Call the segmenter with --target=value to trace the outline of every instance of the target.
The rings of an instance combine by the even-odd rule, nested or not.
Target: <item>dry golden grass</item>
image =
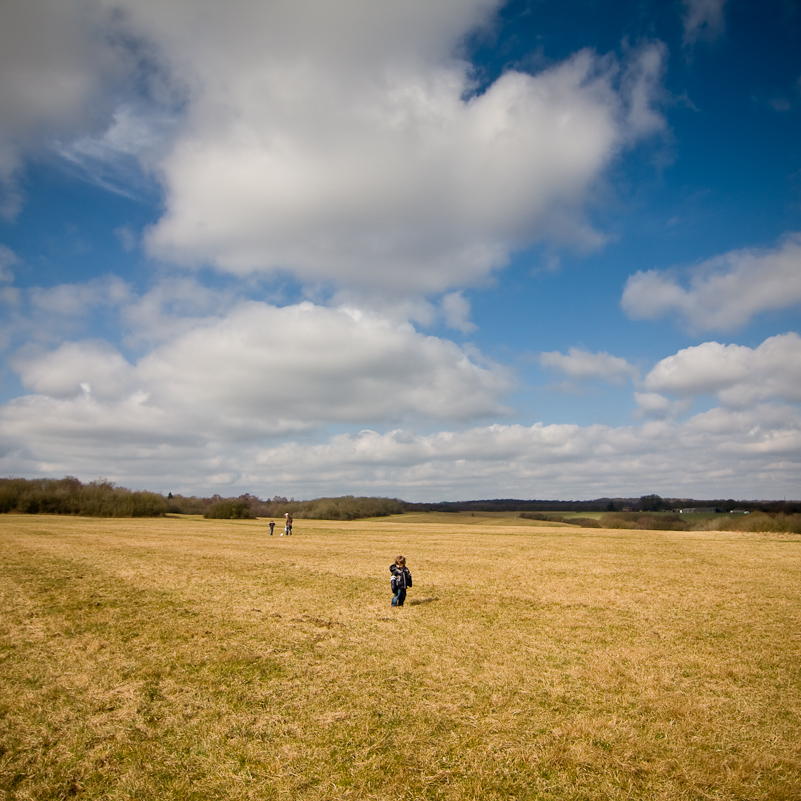
[[[297,520],[293,538],[269,537],[266,521],[122,520],[0,516],[0,799],[7,799],[554,799],[767,799],[801,799],[801,538],[718,532],[692,533],[575,529],[498,516],[413,515],[349,523]],[[391,610],[388,565],[397,553],[405,553],[415,581],[404,609]]]

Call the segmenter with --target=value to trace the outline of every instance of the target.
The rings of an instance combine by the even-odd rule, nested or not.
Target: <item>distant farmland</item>
[[[297,520],[293,538],[270,537],[265,520],[220,521],[195,518],[120,519],[3,515],[0,524],[0,799],[390,799],[591,799],[732,799],[797,801],[801,796],[801,536],[790,534],[585,529],[510,516],[420,514],[352,522]],[[398,552],[406,555],[415,581],[404,609],[389,609],[389,564]]]

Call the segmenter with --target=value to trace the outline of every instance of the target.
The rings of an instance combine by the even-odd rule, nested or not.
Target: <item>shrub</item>
[[[586,528],[601,528],[601,521],[595,518],[579,517],[573,518],[565,518],[564,521],[566,524],[575,525]]]
[[[211,505],[204,514],[204,518],[215,519],[252,519],[254,516],[247,502],[239,500],[221,500]]]
[[[163,516],[167,511],[168,505],[166,499],[161,495],[156,493],[144,491],[140,491],[131,493],[131,507],[130,516],[135,517],[148,517]]]
[[[167,499],[167,511],[174,514],[195,515],[203,515],[213,502],[211,499],[199,498],[195,496],[187,497],[180,495],[174,495],[170,494]]]
[[[725,524],[720,527],[730,530],[759,533],[788,533],[801,534],[801,514],[773,514],[761,512],[756,512],[751,514],[736,518],[729,518],[721,522]]]
[[[558,514],[550,514],[539,512],[522,512],[517,516],[522,519],[528,519],[540,521],[561,523],[566,521],[564,515]]]
[[[601,527],[613,529],[665,530],[688,530],[691,526],[677,514],[664,514],[637,512],[618,512],[601,515],[600,521]]]
[[[613,529],[634,529],[636,526],[636,521],[630,517],[626,517],[624,513],[611,513],[609,514],[604,514],[599,521],[604,528]]]
[[[299,502],[282,500],[264,504],[265,512],[262,516],[279,517],[286,511],[290,511],[294,518],[345,520],[351,520],[400,514],[406,509],[403,502],[397,499],[368,497],[343,496],[334,498],[323,498]]]
[[[722,530],[755,533],[778,533],[801,534],[801,514],[791,514],[755,512],[747,515],[729,516],[720,516],[702,521],[694,526],[694,530],[720,531]]]
[[[683,520],[677,515],[643,515],[636,521],[636,528],[643,530],[681,531],[690,529],[690,524]]]

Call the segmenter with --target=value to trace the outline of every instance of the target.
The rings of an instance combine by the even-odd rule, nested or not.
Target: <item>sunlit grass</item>
[[[633,799],[801,799],[801,537],[752,534],[626,531],[554,527],[514,518],[412,515],[373,522],[297,521],[293,538],[269,537],[266,521],[120,520],[0,516],[0,798],[4,799]],[[390,609],[389,565],[398,552],[406,555],[415,580],[404,609]]]

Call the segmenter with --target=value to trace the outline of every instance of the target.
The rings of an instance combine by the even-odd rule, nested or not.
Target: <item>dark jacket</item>
[[[396,580],[396,585],[400,588],[407,588],[412,586],[412,577],[408,567],[404,566],[403,569],[396,564],[392,563],[389,568],[392,575]]]

